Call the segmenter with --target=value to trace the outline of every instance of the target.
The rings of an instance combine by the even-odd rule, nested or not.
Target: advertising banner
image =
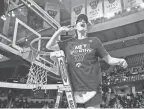
[[[47,2],[45,5],[45,11],[54,19],[59,23],[60,23],[60,10],[58,5],[51,3]],[[51,26],[49,25],[48,25],[45,21],[44,24],[44,28],[47,28]]]
[[[125,9],[138,6],[143,3],[144,3],[144,1],[142,0],[123,0],[124,5],[124,9]]]
[[[98,18],[103,17],[104,13],[103,15],[103,11],[102,0],[87,0],[87,14],[89,20],[91,20],[89,21],[94,20]]]
[[[110,14],[114,14],[119,12],[122,11],[122,7],[121,0],[104,0],[104,12],[105,16],[106,16]]]

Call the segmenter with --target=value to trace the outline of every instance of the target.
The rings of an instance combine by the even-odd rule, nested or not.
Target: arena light
[[[32,4],[28,4],[28,7],[32,6],[30,5]]]
[[[130,12],[131,8],[129,8],[125,9],[129,12]]]
[[[2,21],[3,20],[3,16],[1,16]]]
[[[30,7],[31,7],[32,4],[31,3],[27,3],[27,6]]]
[[[143,8],[144,8],[144,3],[140,4],[140,7]]]
[[[58,1],[63,2],[63,0],[60,0]]]
[[[27,42],[28,40],[26,37],[25,41]]]
[[[0,17],[2,18],[1,19],[5,21],[6,20],[6,16],[4,15]]]
[[[123,81],[126,81],[126,78],[123,78]]]
[[[110,85],[110,82],[108,82],[107,85]]]
[[[12,17],[15,17],[15,14],[12,10]]]

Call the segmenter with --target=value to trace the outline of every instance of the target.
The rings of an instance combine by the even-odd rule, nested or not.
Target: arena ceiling
[[[142,44],[144,44],[144,39],[143,35],[144,31],[143,25],[144,27],[144,20],[143,20],[141,21],[140,21],[126,25],[110,29],[101,31],[99,32],[90,33],[90,36],[93,37],[97,36],[104,44],[106,48],[108,51],[124,48],[137,45]],[[114,41],[116,42],[111,42]]]

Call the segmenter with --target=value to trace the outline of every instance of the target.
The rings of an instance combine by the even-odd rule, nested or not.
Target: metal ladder
[[[65,56],[63,51],[61,50],[62,51],[51,52],[53,53],[53,57],[54,56],[58,59],[58,63],[60,71],[60,75],[62,79],[63,85],[62,87],[58,87],[58,91],[56,100],[54,108],[57,108],[55,109],[59,108],[60,101],[64,91],[65,91],[68,104],[69,108],[70,109],[75,109],[76,107],[75,99],[74,98],[72,89],[71,84],[69,78],[69,77],[66,66],[65,60]]]

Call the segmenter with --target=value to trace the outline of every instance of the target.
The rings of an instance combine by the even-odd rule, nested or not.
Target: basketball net
[[[32,59],[30,60],[32,60],[28,75],[27,83],[25,83],[29,86],[32,86],[33,91],[40,90],[40,89],[45,87],[43,86],[47,84],[47,73],[50,71],[46,70],[45,65],[45,61],[39,58],[39,52],[32,51],[31,56]]]

